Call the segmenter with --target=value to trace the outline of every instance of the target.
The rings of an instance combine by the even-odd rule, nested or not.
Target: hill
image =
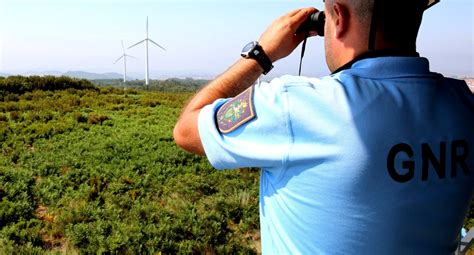
[[[42,77],[38,76],[31,76],[27,77],[21,76],[8,76],[10,77],[0,79],[0,101],[8,101],[12,98],[15,98],[27,92],[31,92],[36,90],[49,91],[72,89],[84,90],[85,89],[96,89],[92,83],[87,80],[81,79],[75,79],[68,77],[63,76],[59,77],[49,76]]]
[[[65,76],[73,78],[93,80],[112,79],[122,79],[122,74],[111,72],[103,73],[99,73],[79,71],[70,71],[66,72],[52,71],[30,71],[20,74],[23,76],[54,76],[56,77]],[[5,73],[0,72],[0,77],[4,77],[11,76],[13,75],[6,73]],[[12,76],[17,76],[18,75],[14,75]]]
[[[150,84],[147,86],[145,85],[143,80],[134,80],[128,81],[125,85],[121,79],[112,79],[92,80],[93,83],[98,86],[116,86],[129,88],[144,89],[150,91],[175,92],[194,92],[198,90],[208,83],[210,81],[205,79],[181,78],[172,78],[164,80],[150,80]]]
[[[116,79],[120,79],[124,76],[120,75],[122,74],[110,72],[108,73],[95,73],[79,71],[69,71],[67,72],[62,74],[62,75],[74,78],[84,79],[93,80],[97,80]]]

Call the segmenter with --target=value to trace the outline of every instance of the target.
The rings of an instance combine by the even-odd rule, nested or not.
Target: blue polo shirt
[[[219,130],[216,121],[216,112],[228,99],[220,99],[202,109],[199,116],[199,132],[207,157],[212,165],[219,169],[232,169],[244,167],[260,167],[260,212],[262,252],[268,254],[445,254],[455,252],[461,227],[474,191],[474,98],[464,81],[445,78],[438,74],[430,72],[428,59],[415,57],[381,57],[360,60],[349,69],[320,79],[290,76],[286,76],[253,86],[252,104],[256,116],[225,135]]]

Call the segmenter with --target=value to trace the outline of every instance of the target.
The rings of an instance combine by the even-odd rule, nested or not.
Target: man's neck
[[[349,68],[356,62],[363,59],[370,58],[380,57],[391,56],[417,57],[419,57],[419,54],[414,50],[403,48],[386,48],[384,49],[379,49],[371,51],[366,51],[360,54],[349,61],[342,65],[334,71],[332,72],[333,74]]]

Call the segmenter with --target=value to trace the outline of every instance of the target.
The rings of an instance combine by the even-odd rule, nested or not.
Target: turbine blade
[[[165,52],[166,50],[166,49],[155,42],[153,40],[149,39],[149,41],[153,43],[157,46],[164,50]]]
[[[118,58],[114,63],[114,64],[118,62],[118,61],[124,57],[125,56],[122,56]]]
[[[123,40],[121,40],[122,49],[124,54],[125,54],[124,43],[123,45]]]
[[[129,49],[145,41],[146,39],[143,40],[133,45],[128,47],[127,49]]]
[[[124,56],[128,57],[133,58],[138,60],[138,58],[127,54]]]

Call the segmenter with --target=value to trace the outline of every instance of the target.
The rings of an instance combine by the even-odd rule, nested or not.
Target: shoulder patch
[[[240,94],[230,100],[221,106],[216,115],[217,122],[218,126],[220,132],[224,134],[229,133],[256,117],[254,109],[253,100],[253,85]]]

